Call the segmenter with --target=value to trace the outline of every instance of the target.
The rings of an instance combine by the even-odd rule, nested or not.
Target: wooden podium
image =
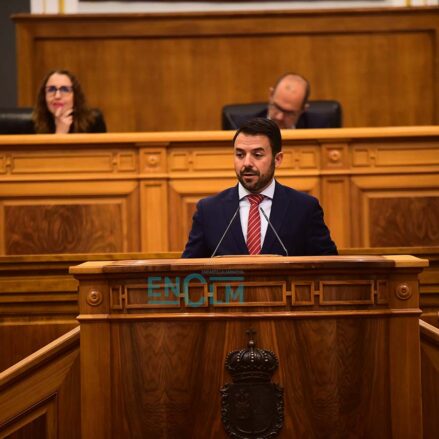
[[[227,438],[222,419],[227,408],[223,406],[221,389],[233,380],[224,362],[229,352],[248,348],[248,329],[257,348],[274,352],[279,362],[270,381],[283,388],[280,438],[349,438],[353,437],[394,438],[422,438],[422,420],[420,367],[418,274],[429,262],[409,256],[361,256],[296,258],[263,256],[186,260],[177,259],[104,262],[88,262],[70,269],[80,283],[80,336],[82,437],[86,439],[115,438]],[[264,402],[245,400],[247,412]]]

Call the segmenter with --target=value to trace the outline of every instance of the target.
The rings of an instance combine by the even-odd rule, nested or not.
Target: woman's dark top
[[[106,124],[102,113],[99,109],[92,109],[91,112],[93,114],[94,120],[92,124],[91,124],[86,132],[89,133],[103,133],[107,132]],[[72,128],[73,130],[73,123],[70,128],[69,133],[73,133]]]

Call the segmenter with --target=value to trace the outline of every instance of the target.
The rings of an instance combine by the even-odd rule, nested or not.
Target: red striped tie
[[[250,208],[248,221],[247,234],[247,245],[250,256],[251,255],[259,254],[261,250],[261,223],[259,209],[259,205],[265,197],[260,194],[253,194],[247,196],[250,203]]]

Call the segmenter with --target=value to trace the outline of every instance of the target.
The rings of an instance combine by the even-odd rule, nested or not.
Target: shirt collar
[[[273,199],[275,188],[275,179],[273,178],[271,182],[260,194],[264,195],[266,198]],[[239,181],[238,188],[239,201],[243,199],[247,196],[251,194]]]

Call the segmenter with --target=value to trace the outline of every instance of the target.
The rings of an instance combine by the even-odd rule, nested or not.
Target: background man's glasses
[[[46,90],[46,94],[52,96],[56,94],[59,90],[59,92],[61,96],[65,96],[71,93],[72,93],[73,89],[72,86],[62,86],[58,87],[54,86],[47,86],[45,90]]]
[[[269,103],[269,105],[275,112],[282,113],[287,117],[292,117],[297,116],[298,112],[296,111],[292,111],[286,110],[277,104],[273,101]]]

